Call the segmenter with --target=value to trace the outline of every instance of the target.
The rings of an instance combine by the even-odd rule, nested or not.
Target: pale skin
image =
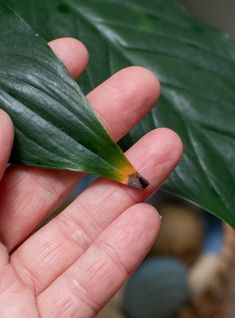
[[[92,185],[59,215],[39,230],[35,231],[38,225],[57,208],[81,177],[81,173],[12,166],[6,168],[14,137],[12,122],[7,114],[0,110],[0,285],[0,317],[29,318],[39,317],[62,318],[83,318],[94,317],[125,282],[143,259],[154,241],[160,226],[160,217],[153,207],[143,202],[156,190],[175,168],[182,154],[182,144],[178,136],[169,129],[156,129],[147,134],[127,152],[128,158],[139,171],[152,184],[144,191],[136,190],[102,178]],[[116,141],[126,134],[154,105],[160,94],[159,82],[153,73],[141,67],[131,67],[118,72],[88,94],[88,98],[94,110],[109,132]],[[77,78],[84,70],[88,61],[88,53],[82,43],[75,39],[65,38],[49,42],[50,46],[65,65],[73,77]]]

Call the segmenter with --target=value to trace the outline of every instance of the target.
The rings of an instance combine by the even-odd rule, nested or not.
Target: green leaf
[[[76,82],[72,79],[63,65],[55,56],[47,44],[17,15],[0,3],[0,39],[2,44],[0,51],[0,104],[3,109],[8,112],[14,122],[15,130],[15,141],[11,159],[12,163],[87,172],[102,175],[126,184],[131,183],[134,187],[133,181],[138,181],[139,175],[134,178],[135,170],[118,146],[114,143],[96,117]]]
[[[235,46],[224,34],[196,21],[174,0],[153,0],[149,1],[137,0],[120,1],[116,0],[54,0],[46,1],[26,0],[22,1],[14,0],[8,0],[31,24],[34,28],[48,40],[60,36],[78,36],[87,46],[90,53],[90,64],[87,71],[80,81],[81,85],[87,91],[94,87],[110,75],[124,66],[137,64],[148,67],[158,75],[162,84],[162,96],[159,104],[130,134],[132,142],[154,127],[164,126],[172,128],[178,132],[183,140],[185,152],[180,165],[164,185],[164,189],[189,200],[220,217],[235,227],[235,123]]]

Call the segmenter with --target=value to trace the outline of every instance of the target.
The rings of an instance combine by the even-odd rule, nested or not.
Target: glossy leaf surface
[[[149,1],[137,0],[120,1],[116,0],[55,0],[45,1],[27,0],[23,1],[9,0],[10,4],[27,19],[34,29],[48,40],[60,36],[74,36],[80,38],[87,46],[91,55],[88,70],[82,78],[80,84],[88,91],[119,69],[128,65],[140,65],[148,67],[158,75],[162,84],[162,96],[159,104],[130,134],[128,140],[132,142],[154,127],[167,126],[177,131],[183,140],[185,152],[180,165],[165,184],[164,188],[178,196],[183,197],[220,217],[235,227],[235,198],[234,193],[235,183],[235,46],[226,35],[206,25],[195,21],[175,0],[153,0]]]
[[[114,143],[96,117],[78,85],[70,76],[64,66],[55,56],[47,44],[17,15],[0,3],[0,38],[1,42],[0,55],[0,102],[1,108],[8,112],[14,122],[15,132],[15,141],[11,159],[12,163],[87,172],[99,174],[124,183],[128,183],[128,176],[136,172],[118,146]]]

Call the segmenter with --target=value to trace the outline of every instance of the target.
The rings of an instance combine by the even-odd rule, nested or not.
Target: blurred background
[[[235,0],[181,0],[181,3],[189,10],[192,15],[200,20],[210,24],[211,25],[216,27],[229,33],[232,38],[235,39]]]

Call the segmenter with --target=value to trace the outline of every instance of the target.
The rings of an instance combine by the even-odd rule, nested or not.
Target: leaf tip
[[[145,188],[149,186],[149,184],[150,184],[148,180],[147,180],[143,177],[137,172],[133,174],[128,177],[128,185],[135,188],[140,190],[144,190]]]

